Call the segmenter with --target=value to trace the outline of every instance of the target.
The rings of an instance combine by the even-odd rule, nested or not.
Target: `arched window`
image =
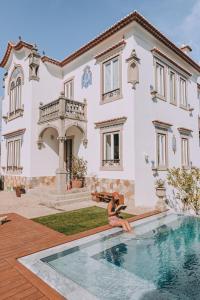
[[[22,108],[21,105],[22,85],[23,77],[23,72],[21,68],[22,67],[15,67],[11,75],[10,81],[9,96],[10,94],[9,112],[11,114],[15,113],[20,109]]]

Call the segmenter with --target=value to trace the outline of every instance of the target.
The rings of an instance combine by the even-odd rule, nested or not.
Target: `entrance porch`
[[[49,163],[48,170],[54,168],[53,172],[56,172],[56,193],[60,195],[66,193],[67,187],[71,179],[72,157],[84,157],[85,153],[85,149],[87,146],[87,105],[85,99],[83,103],[67,99],[62,94],[58,99],[45,105],[41,105],[39,108],[39,116],[38,127],[39,131],[37,143],[42,155],[45,155],[45,151],[51,153],[51,157],[49,157]]]

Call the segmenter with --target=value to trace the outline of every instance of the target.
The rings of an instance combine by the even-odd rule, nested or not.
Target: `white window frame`
[[[103,93],[106,94],[114,91],[120,88],[119,81],[119,54],[111,59],[103,63],[103,75],[104,79],[103,84]],[[107,90],[105,90],[106,84],[105,82],[106,78],[106,66],[107,66],[110,65],[110,88]],[[117,70],[118,74],[117,79],[117,84],[115,88],[114,85],[114,62],[118,61],[117,66]]]
[[[95,123],[96,127],[94,128],[99,128],[100,130],[100,170],[105,171],[123,171],[123,126],[127,119],[127,117],[120,117],[122,118],[118,118],[99,122]],[[106,135],[111,134],[117,134],[115,133],[119,133],[119,162],[115,162],[110,164],[106,164],[104,163],[105,157],[105,139]],[[114,155],[114,149],[113,151],[112,149],[113,153],[111,159]]]
[[[68,79],[68,80],[64,82],[64,93],[65,97],[69,99],[70,100],[74,100],[74,78],[72,78]]]
[[[10,139],[7,140],[7,171],[16,171],[21,169],[21,146],[22,140],[20,136],[17,136],[17,137]]]
[[[120,150],[120,130],[116,131],[114,131],[103,133],[103,155],[102,166],[103,166],[110,163],[112,165],[120,165],[120,159],[121,155]],[[119,162],[115,162],[114,153],[114,135],[116,135],[116,133],[119,137],[119,150],[118,148],[119,154]],[[111,138],[111,147],[110,149],[111,155],[110,159],[107,158],[106,155],[107,157],[106,140],[107,136],[110,136]]]
[[[160,170],[166,170],[168,166],[168,135],[167,131],[161,130],[157,130],[156,133],[156,161],[157,169]],[[164,139],[164,151],[161,151],[160,146],[160,140],[161,138]],[[164,160],[161,164],[161,160],[160,157],[164,157]]]
[[[186,109],[187,109],[188,104],[187,93],[187,79],[182,76],[180,76],[179,79],[179,95],[180,107]],[[182,89],[181,82],[184,82],[185,84],[184,92],[182,95]],[[183,101],[184,100],[186,101]]]
[[[157,93],[156,96],[157,97],[161,99],[166,101],[166,65],[159,60],[157,59],[155,59],[155,71],[154,69],[155,75],[155,89]],[[161,81],[160,79],[160,83],[162,80],[162,85],[161,84],[159,88],[158,84],[159,86],[158,81],[158,77],[157,66],[159,66],[160,70],[162,67],[163,73],[163,77]],[[162,89],[161,90],[161,85],[162,87]],[[163,90],[163,92],[161,91],[162,90]]]
[[[100,170],[109,171],[115,170],[116,171],[122,171],[123,169],[123,165],[122,138],[122,126],[114,126],[110,128],[102,128],[100,131],[100,150]],[[106,155],[105,157],[106,151],[105,143],[106,135],[111,135],[111,158],[110,162],[105,162],[106,160]],[[117,162],[114,161],[114,134],[115,134],[118,133],[119,135],[119,161]]]
[[[189,168],[190,164],[190,159],[189,142],[189,138],[185,136],[181,136],[181,164],[183,168]],[[186,144],[186,149],[185,147]]]
[[[113,101],[118,100],[122,98],[122,73],[121,52],[119,52],[114,55],[110,56],[108,56],[108,58],[103,60],[101,63],[101,76],[100,74],[101,82],[101,99],[100,104],[104,104]],[[111,72],[110,76],[111,80],[111,86],[110,90],[106,91],[105,90],[105,66],[110,63],[111,65]],[[117,59],[118,61],[118,81],[117,88],[114,88],[113,83],[114,85],[113,72],[113,62]]]
[[[168,146],[168,139],[169,129],[171,128],[172,124],[167,123],[157,120],[156,120],[152,122],[154,124],[155,130],[155,167],[151,167],[156,169],[159,171],[166,171],[168,167],[169,160],[168,151],[169,153]],[[159,158],[159,136],[164,136],[165,138],[165,143],[164,156],[165,158],[164,163],[160,163]]]
[[[170,103],[174,105],[177,105],[177,77],[176,72],[170,69],[169,70],[169,89]],[[171,74],[173,74],[174,81],[172,83],[171,80]],[[173,95],[172,96],[172,92],[173,90]],[[173,86],[173,89],[172,88]]]

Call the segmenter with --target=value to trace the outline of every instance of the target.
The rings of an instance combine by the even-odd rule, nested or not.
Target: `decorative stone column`
[[[58,136],[59,144],[59,167],[56,171],[56,189],[58,194],[64,194],[66,191],[66,173],[67,173],[64,167],[64,147],[65,137],[63,136],[59,137]]]

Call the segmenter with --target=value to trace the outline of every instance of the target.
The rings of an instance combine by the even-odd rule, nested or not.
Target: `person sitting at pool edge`
[[[116,210],[119,205],[119,194],[116,192],[115,192],[111,195],[113,196],[111,201],[108,204],[107,210],[108,212],[108,218],[109,224],[113,227],[122,227],[124,231],[131,232],[132,230],[132,229],[128,221],[123,219],[119,217],[119,211],[116,211]]]

